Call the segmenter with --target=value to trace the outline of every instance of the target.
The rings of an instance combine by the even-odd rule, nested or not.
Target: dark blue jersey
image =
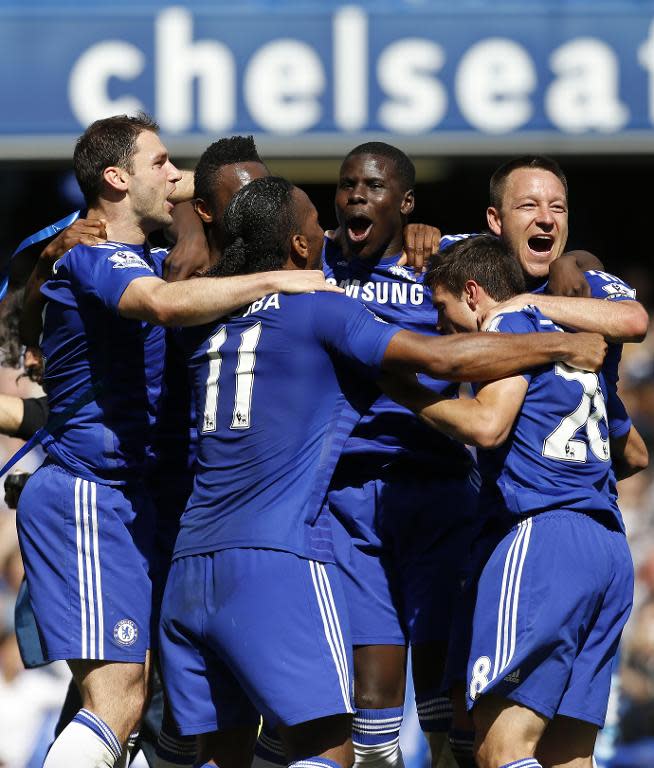
[[[359,303],[339,294],[320,293],[296,295],[271,295],[257,301],[241,313],[204,327],[184,329],[181,334],[189,355],[189,366],[197,410],[198,450],[193,492],[182,518],[175,557],[235,547],[274,548],[319,560],[332,559],[329,519],[322,513],[325,494],[343,445],[376,391],[369,380],[353,377],[352,362],[374,375],[397,328],[378,319]]]
[[[449,475],[453,472],[463,473],[471,466],[472,458],[464,446],[446,436],[429,429],[411,412],[381,393],[369,411],[365,414],[344,447],[342,466],[346,472],[348,462],[355,462],[357,466],[367,465],[373,473],[381,466],[405,456],[416,462],[428,463],[433,471]],[[437,312],[432,303],[431,293],[423,283],[423,276],[397,264],[401,254],[377,260],[345,259],[337,244],[326,237],[323,255],[323,267],[327,280],[344,288],[349,296],[361,302],[378,316],[405,329],[429,335],[437,335]],[[456,397],[459,385],[420,376],[421,383],[430,388],[449,397]]]
[[[41,288],[46,300],[42,344],[45,363],[44,386],[47,392],[51,418],[66,413],[65,426],[46,438],[44,446],[51,458],[77,476],[102,483],[119,484],[141,479],[149,453],[151,434],[160,393],[164,356],[164,329],[119,316],[117,308],[122,294],[132,280],[142,277],[161,277],[166,250],[110,242],[90,247],[78,244],[55,263],[52,278]]]
[[[478,450],[478,460],[483,479],[481,505],[486,513],[514,523],[521,517],[558,509],[582,512],[614,528],[624,529],[613,487],[613,475],[610,462],[609,433],[604,395],[606,388],[603,375],[580,371],[558,363],[531,370],[523,374],[529,384],[524,401],[507,441],[495,450]],[[562,330],[532,306],[521,311],[499,315],[492,321],[489,330],[511,333],[546,332]]]

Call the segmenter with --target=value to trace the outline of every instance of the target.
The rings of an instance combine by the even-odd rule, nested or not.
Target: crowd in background
[[[623,637],[619,669],[616,675],[606,728],[600,735],[596,756],[600,768],[650,768],[654,763],[654,464],[652,460],[648,469],[620,483],[620,505],[625,521],[636,572],[634,607]],[[14,604],[23,573],[15,526],[15,511],[0,497],[0,768],[40,768],[71,677],[63,661],[27,672],[22,666],[14,631]],[[654,452],[654,332],[642,344],[625,346],[621,368],[620,392],[634,422],[647,443],[651,457]],[[0,393],[35,398],[43,393],[41,388],[24,374],[15,349],[4,353],[0,365]],[[652,316],[654,301],[646,270],[633,266],[629,272],[621,275],[632,285]],[[427,749],[415,744],[406,744],[405,759],[410,768],[422,768],[420,763],[428,764]],[[22,441],[0,435],[0,463],[4,464],[22,445]],[[37,448],[20,461],[15,469],[31,472],[41,463],[43,453]],[[408,717],[405,726],[405,739],[423,739],[414,717]],[[1,321],[6,329],[7,318],[3,311]],[[408,695],[407,700],[413,707],[413,697]]]

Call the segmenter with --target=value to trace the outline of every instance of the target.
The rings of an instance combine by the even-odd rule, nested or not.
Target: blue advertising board
[[[459,5],[321,5],[265,4],[254,9],[249,5],[99,4],[72,6],[41,2],[30,6],[0,5],[0,157],[69,157],[73,139],[95,118],[142,109],[154,115],[174,153],[197,154],[216,136],[253,132],[267,155],[328,155],[342,152],[359,139],[399,140],[408,151],[433,154],[511,152],[523,149],[563,152],[647,152],[654,149],[654,3],[596,4],[591,13],[585,4]]]

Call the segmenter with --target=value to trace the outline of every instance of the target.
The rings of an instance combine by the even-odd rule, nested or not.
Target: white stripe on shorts
[[[333,658],[345,707],[347,713],[353,713],[349,692],[349,678],[346,654],[339,621],[328,578],[324,565],[310,560],[309,565],[326,638]]]
[[[81,625],[81,658],[87,658],[87,637],[86,614],[85,586],[84,581],[83,554],[82,529],[80,516],[81,512],[81,488],[82,480],[76,477],[75,484],[75,512],[77,553],[78,567],[78,585],[80,601]]]
[[[498,610],[496,649],[494,668],[492,680],[496,679],[510,663],[514,655],[515,651],[517,633],[518,609],[522,572],[529,544],[532,528],[532,518],[527,518],[519,523],[518,530],[505,558]]]
[[[93,534],[93,542],[95,569],[95,578],[98,624],[98,659],[104,660],[104,624],[102,594],[99,543],[98,520],[97,511],[96,496],[97,484],[91,481],[91,514]]]

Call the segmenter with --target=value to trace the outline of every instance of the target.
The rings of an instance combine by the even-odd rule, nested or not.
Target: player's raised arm
[[[556,323],[577,330],[602,334],[607,341],[615,343],[640,342],[645,338],[650,318],[641,303],[634,300],[614,301],[591,298],[556,296],[541,294],[524,294],[511,299],[508,303],[500,304],[494,307],[489,317],[530,304],[536,305],[546,315]]]
[[[383,360],[383,369],[391,371],[410,369],[436,378],[455,381],[486,381],[511,376],[530,368],[558,361],[580,369],[598,371],[602,364],[607,347],[601,335],[588,333],[572,334],[555,333],[543,334],[496,334],[476,333],[429,338],[407,331],[399,331],[390,342]]]

